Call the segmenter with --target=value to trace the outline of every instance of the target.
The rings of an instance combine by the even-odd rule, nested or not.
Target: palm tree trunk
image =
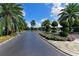
[[[4,34],[7,35],[8,35],[8,26],[7,21],[7,17],[5,15],[5,27]]]

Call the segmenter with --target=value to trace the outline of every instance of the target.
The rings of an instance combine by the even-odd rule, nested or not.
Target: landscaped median
[[[79,55],[79,43],[75,42],[77,40],[71,41],[63,41],[67,38],[62,38],[64,39],[60,41],[54,40],[52,40],[46,37],[50,37],[52,35],[45,36],[47,35],[42,32],[39,32],[41,33],[39,34],[45,38],[47,42],[56,47],[60,50],[68,54],[76,56]],[[59,37],[59,39],[60,39],[60,38]]]

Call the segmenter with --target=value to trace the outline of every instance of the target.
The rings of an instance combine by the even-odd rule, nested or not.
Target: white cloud
[[[26,17],[26,14],[24,10],[22,12],[24,17],[25,15]]]
[[[53,5],[51,8],[51,14],[58,16],[59,13],[61,13],[61,9],[65,8],[63,7],[61,7],[61,3],[55,3],[51,4]]]
[[[46,6],[52,3],[45,3]]]
[[[36,22],[36,26],[34,27],[41,27],[41,23],[40,22]]]
[[[31,27],[30,22],[26,21],[28,27]]]
[[[54,7],[56,8],[52,8],[51,11],[52,14],[57,15],[62,12],[60,10],[64,8],[60,7]]]
[[[51,14],[50,16],[52,17],[54,15]]]
[[[64,6],[65,5],[61,6],[61,3],[53,3],[51,9],[50,14],[51,12],[50,17],[53,17],[54,20],[58,20],[59,17],[58,14],[61,13],[61,9],[65,8],[64,7]],[[68,3],[64,4],[67,5],[67,4]]]
[[[62,27],[59,23],[58,21],[58,27]]]
[[[37,28],[41,26],[41,23],[36,21],[36,26],[33,27]],[[31,27],[31,25],[29,21],[26,21],[28,27]]]
[[[47,18],[43,18],[42,20],[41,18],[41,22],[45,21],[46,19],[47,21]]]

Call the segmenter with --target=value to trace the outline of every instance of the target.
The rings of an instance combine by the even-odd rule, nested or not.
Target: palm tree
[[[19,32],[27,29],[27,24],[23,18],[19,19],[20,22],[17,24],[20,25],[19,28]]]
[[[33,29],[36,24],[35,20],[32,20],[31,23],[31,28]]]
[[[50,21],[48,19],[46,20],[43,22],[42,21],[42,26],[41,24],[42,28],[46,31],[49,31],[50,25]]]
[[[60,15],[59,13],[60,17],[59,20],[65,20],[69,22],[69,27],[71,32],[71,27],[74,23],[74,20],[77,20],[79,16],[79,4],[77,3],[70,3],[67,5],[66,6],[63,10],[62,8]]]
[[[22,10],[23,12],[23,9],[20,4],[10,3],[2,3],[4,4],[0,4],[0,20],[4,21],[3,22],[4,33],[7,35],[9,32],[10,30],[12,33],[18,31],[20,25],[17,24],[21,21],[19,20],[23,20],[21,19],[19,19],[23,17]]]

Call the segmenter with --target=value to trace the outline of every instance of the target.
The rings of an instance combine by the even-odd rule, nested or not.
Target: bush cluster
[[[41,32],[43,33],[39,33],[41,36],[49,40],[60,41],[73,41],[75,39],[72,37],[62,37],[63,35],[66,36],[69,34],[67,33],[63,34],[62,32],[61,34],[62,36],[50,34],[48,32],[48,34]]]
[[[60,36],[67,37],[69,32],[69,26],[68,28],[69,24],[68,21],[63,20],[65,21],[60,21],[60,25],[62,26],[61,29]]]

